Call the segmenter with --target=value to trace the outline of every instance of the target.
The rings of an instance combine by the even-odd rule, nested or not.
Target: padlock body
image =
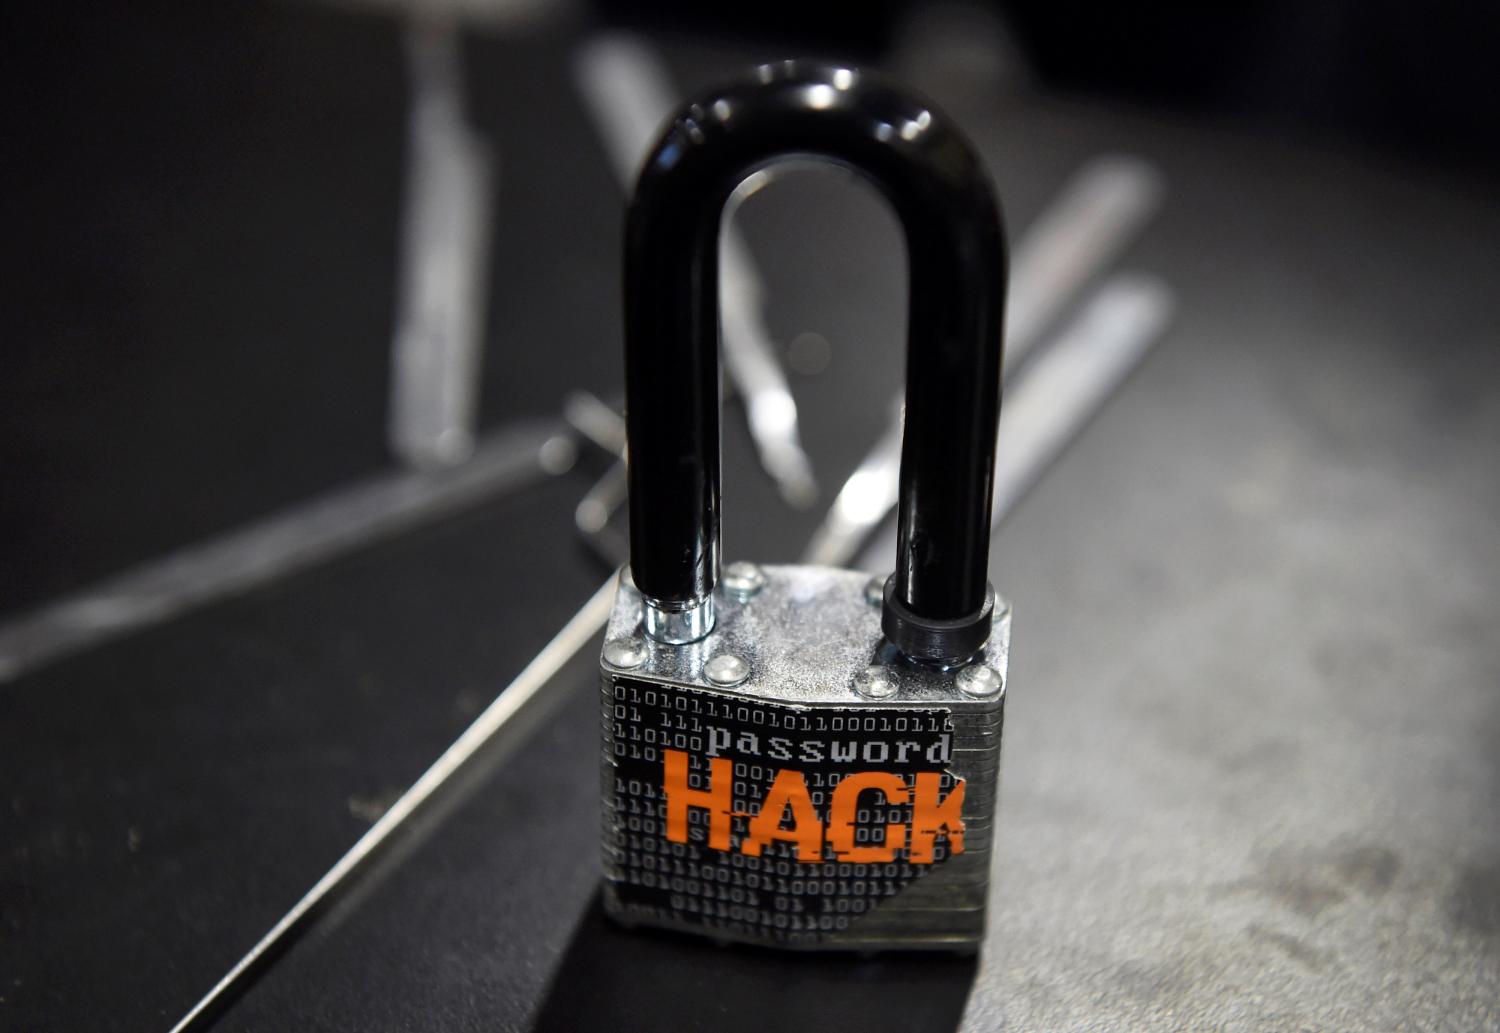
[[[601,664],[604,899],[607,912],[622,922],[698,933],[720,940],[805,949],[974,949],[982,939],[991,862],[1010,622],[1009,608],[997,602],[990,641],[975,661],[995,676],[960,681],[959,672],[911,663],[883,642],[879,599],[868,593],[869,575],[823,567],[766,566],[760,591],[741,597],[719,590],[715,630],[701,641],[676,647],[644,637],[640,594],[624,579],[618,591]],[[743,660],[744,681],[725,685],[724,656]],[[611,643],[644,644],[644,649],[610,649]]]

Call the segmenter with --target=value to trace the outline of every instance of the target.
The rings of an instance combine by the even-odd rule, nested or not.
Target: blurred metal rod
[[[1065,185],[1061,194],[1034,220],[1013,251],[1006,319],[1006,368],[1017,369],[1049,325],[1056,321],[1079,291],[1092,279],[1118,259],[1159,209],[1164,190],[1161,174],[1145,160],[1130,155],[1103,155],[1090,160]]]
[[[789,505],[807,508],[816,498],[817,488],[807,456],[800,442],[797,408],[776,355],[776,347],[764,321],[763,288],[744,238],[731,225],[721,236],[719,287],[724,361],[729,378],[744,401],[751,433],[761,464]],[[574,64],[575,80],[599,132],[619,181],[627,191],[632,189],[644,157],[676,105],[677,93],[662,61],[649,46],[631,35],[608,33],[593,38],[579,49]],[[742,197],[765,179],[755,178]]]
[[[535,658],[521,672],[357,842],[313,886],[172,1028],[172,1033],[183,1033],[209,1024],[265,965],[281,953],[347,881],[437,790],[549,684],[556,674],[604,629],[613,601],[617,579],[610,577]]]
[[[505,431],[481,440],[468,463],[448,470],[394,472],[331,492],[210,541],[184,548],[0,625],[0,682],[14,679],[49,662],[160,623],[188,611],[255,588],[420,525],[571,466],[573,442],[556,434],[560,428],[551,422]]]
[[[1162,192],[1161,176],[1145,161],[1128,156],[1104,156],[1088,162],[1030,227],[1012,254],[1004,363],[1006,377],[1018,370],[1046,330],[1087,282],[1114,261],[1156,211]],[[898,395],[893,405],[893,421],[847,480],[801,558],[805,563],[845,566],[896,505],[902,443],[901,408],[905,398]],[[1001,409],[1012,403],[1008,395]]]
[[[1167,328],[1174,306],[1171,290],[1159,279],[1144,274],[1122,273],[1108,278],[1021,375],[1002,408],[991,524],[996,528],[1134,369]],[[859,556],[859,567],[872,570],[888,569],[896,552],[896,529],[889,528]]]
[[[477,403],[496,164],[487,143],[468,126],[464,108],[460,43],[456,26],[447,20],[417,19],[407,31],[405,40],[410,83],[407,162],[395,333],[393,337],[388,433],[389,446],[403,461],[422,469],[464,462],[474,447]]]
[[[612,570],[628,562],[628,545],[624,536],[608,527],[612,518],[628,499],[628,481],[625,455],[627,439],[624,419],[619,413],[590,392],[581,389],[570,393],[564,401],[564,419],[580,435],[606,453],[616,457],[575,508],[574,519],[575,528],[587,546]]]
[[[622,459],[611,464],[604,474],[586,493],[575,509],[575,527],[586,537],[596,536],[605,530],[613,514],[623,506],[628,496],[628,482],[626,465]],[[614,566],[625,561],[619,557],[612,557]]]
[[[608,454],[624,458],[627,441],[625,421],[619,413],[591,392],[579,389],[571,392],[565,397],[563,412],[565,421],[582,436]]]
[[[722,287],[736,282],[733,238],[723,245],[720,262],[720,305],[725,364],[744,401],[751,435],[762,467],[777,484],[783,500],[796,509],[807,509],[816,501],[818,490],[807,454],[800,443],[797,406],[775,354],[775,346],[763,319],[763,307],[744,301],[736,291]]]

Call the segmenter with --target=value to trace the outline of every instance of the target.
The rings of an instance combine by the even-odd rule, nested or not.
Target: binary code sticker
[[[811,942],[843,931],[949,857],[963,852],[965,782],[948,770],[955,736],[951,716],[946,709],[796,707],[616,676],[607,681],[605,706],[612,708],[606,751],[612,758],[613,793],[606,786],[607,858],[618,907],[626,919],[695,927],[712,934],[790,944]]]

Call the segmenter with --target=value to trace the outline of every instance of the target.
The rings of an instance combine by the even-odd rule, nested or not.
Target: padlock
[[[604,906],[620,922],[703,934],[716,940],[795,948],[973,950],[984,934],[1011,618],[987,579],[991,495],[999,401],[1006,259],[998,203],[973,147],[934,106],[866,72],[786,62],[689,105],[671,123],[647,160],[628,212],[625,254],[626,371],[631,553],[617,592],[601,658]],[[746,176],[783,158],[811,156],[849,167],[867,178],[891,204],[905,232],[910,284],[906,402],[895,571],[888,579],[819,566],[731,564],[721,579],[717,257],[722,208]]]

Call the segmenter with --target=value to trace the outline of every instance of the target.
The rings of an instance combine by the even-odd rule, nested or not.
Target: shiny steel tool
[[[629,551],[624,535],[610,526],[611,520],[627,499],[626,463],[625,458],[626,436],[624,419],[616,410],[588,391],[579,389],[569,393],[564,403],[564,419],[583,440],[595,446],[613,460],[600,478],[593,484],[575,507],[574,525],[581,539],[611,569],[621,566]]]
[[[987,579],[991,488],[999,407],[1005,255],[999,208],[983,166],[966,140],[941,112],[886,81],[847,69],[785,63],[759,68],[756,79],[707,96],[678,113],[646,163],[627,217],[625,282],[631,562],[615,600],[601,659],[605,910],[622,921],[704,933],[712,938],[798,948],[974,949],[983,934],[1011,621]],[[787,156],[823,158],[863,173],[892,206],[905,229],[910,273],[907,399],[896,572],[881,585],[854,571],[815,566],[720,565],[718,240],[723,206],[746,175]]]
[[[1113,273],[1091,294],[1010,385],[1001,419],[991,520],[995,529],[1138,365],[1167,328],[1175,305],[1173,291],[1157,277],[1136,273]],[[895,546],[896,529],[887,525],[858,553],[857,565],[863,569],[882,569]]]
[[[776,345],[765,323],[762,284],[745,240],[731,227],[723,236],[720,256],[719,299],[723,331],[723,354],[730,381],[743,400],[758,459],[786,502],[799,509],[810,507],[817,496],[817,485],[799,436],[797,407],[779,362]],[[575,79],[603,139],[618,179],[629,189],[659,129],[671,113],[676,96],[664,64],[644,42],[622,34],[602,34],[580,49],[575,62]]]
[[[1085,166],[1029,228],[1012,256],[1006,335],[1006,374],[1018,370],[1081,289],[1122,252],[1153,214],[1163,193],[1159,174],[1146,162],[1132,157],[1113,155],[1094,159]],[[848,564],[896,506],[902,437],[901,398],[892,403],[892,423],[842,486],[829,511],[802,555],[803,563]]]

